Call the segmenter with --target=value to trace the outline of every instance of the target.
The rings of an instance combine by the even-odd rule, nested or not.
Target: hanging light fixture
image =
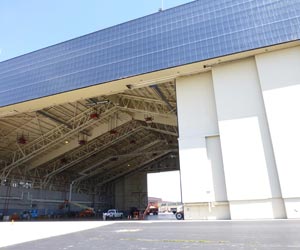
[[[144,118],[146,123],[152,123],[154,119],[152,116],[145,116],[145,118]]]
[[[18,143],[23,145],[27,143],[28,142],[24,135],[22,134],[17,140]]]
[[[111,131],[110,129],[110,134],[113,135],[114,135],[118,133],[116,129],[112,129]]]

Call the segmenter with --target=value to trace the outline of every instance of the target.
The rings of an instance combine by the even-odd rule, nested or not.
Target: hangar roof
[[[121,24],[27,54],[0,63],[0,107],[60,93],[129,77],[209,59],[300,39],[300,1],[296,0],[202,0],[196,1]]]
[[[101,190],[106,184],[110,185],[119,179],[140,172],[150,172],[179,170],[178,147],[178,136],[175,82],[166,82],[159,85],[127,90],[120,93],[81,100],[48,107],[41,110],[26,112],[11,116],[0,117],[0,190],[2,185],[10,185],[16,187],[57,190],[63,191],[68,189],[70,183],[74,183],[73,191],[89,193],[95,192],[95,188]]]

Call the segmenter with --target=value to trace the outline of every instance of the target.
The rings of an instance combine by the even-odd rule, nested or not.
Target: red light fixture
[[[98,119],[99,117],[98,113],[91,113],[90,115],[90,119]]]
[[[27,140],[24,136],[23,134],[22,136],[18,138],[18,143],[23,145],[27,143]]]
[[[113,135],[117,134],[118,133],[117,130],[113,129],[111,131],[110,129],[110,134]]]
[[[147,123],[152,123],[153,121],[153,117],[149,116],[145,117],[146,124]]]
[[[136,144],[136,141],[135,140],[131,140],[130,143],[131,144]]]

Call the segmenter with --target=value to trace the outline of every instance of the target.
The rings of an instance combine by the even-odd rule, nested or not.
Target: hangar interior
[[[125,91],[111,95],[105,95],[47,107],[43,109],[0,118],[1,130],[0,152],[1,166],[1,179],[0,210],[5,214],[10,214],[35,207],[41,214],[62,213],[64,200],[70,200],[71,210],[81,210],[84,206],[102,210],[110,208],[115,208],[126,211],[133,207],[143,210],[148,204],[147,188],[147,173],[175,170],[179,170],[177,137],[178,137],[176,105],[175,83],[171,81],[161,84],[138,88],[128,85]]]

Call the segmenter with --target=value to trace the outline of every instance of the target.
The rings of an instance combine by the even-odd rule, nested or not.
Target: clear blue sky
[[[0,0],[0,62],[38,49],[70,39],[127,21],[150,14],[158,11],[161,6],[162,0]],[[165,9],[193,1],[191,0],[163,0],[164,9]]]

